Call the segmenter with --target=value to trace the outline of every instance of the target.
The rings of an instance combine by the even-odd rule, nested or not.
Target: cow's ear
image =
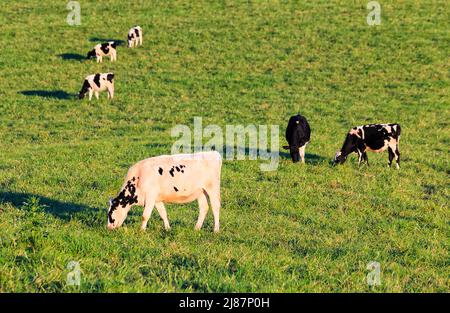
[[[109,200],[109,206],[112,206],[113,200],[111,197]]]

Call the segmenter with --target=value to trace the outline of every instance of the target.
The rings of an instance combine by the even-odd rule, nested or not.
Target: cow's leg
[[[111,83],[111,84],[108,90],[110,93],[110,99],[113,99],[114,97],[114,83]]]
[[[393,158],[394,160],[395,154],[391,147],[389,145],[388,149],[389,157],[388,167],[391,167],[392,163]]]
[[[300,158],[301,156],[301,162],[304,163],[305,163],[305,152],[306,144],[304,145],[303,146],[299,148]]]
[[[207,198],[205,192],[202,192],[200,196],[198,198],[199,209],[199,213],[198,220],[195,226],[195,230],[200,230],[203,224],[209,208]]]
[[[399,169],[400,167],[400,153],[398,147],[398,142],[395,149],[396,168]]]
[[[144,209],[142,219],[141,229],[144,230],[146,229],[148,221],[151,215],[153,209],[155,205],[155,201],[154,197],[150,196],[146,196]]]
[[[398,141],[396,140],[391,140],[389,143],[388,149],[390,150],[389,153],[389,166],[391,166],[392,160],[395,157],[396,165],[397,170],[400,166],[399,167],[400,161],[400,153],[398,147]]]
[[[367,153],[365,150],[363,153],[363,158],[367,165],[368,167],[369,165]]]
[[[221,199],[220,196],[220,181],[216,182],[216,186],[207,190],[206,190],[210,200],[214,218],[214,232],[219,232],[220,226],[219,218],[220,218]]]
[[[95,96],[98,101],[99,98],[99,92],[97,91],[95,91]]]
[[[358,148],[357,152],[358,156],[358,166],[360,166],[363,159],[363,155],[364,153],[360,150]]]
[[[91,101],[93,93],[93,90],[91,89],[89,89],[89,101]]]
[[[164,205],[163,202],[157,202],[155,205],[159,214],[160,215],[162,219],[164,224],[165,230],[170,230],[170,225],[168,219],[166,210]]]
[[[107,86],[108,98],[109,99],[113,99],[114,91],[114,89],[112,85],[111,86]]]
[[[143,42],[143,38],[142,33],[141,31],[139,39],[140,44],[141,46]]]

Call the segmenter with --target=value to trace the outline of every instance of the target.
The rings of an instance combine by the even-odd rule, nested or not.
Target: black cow
[[[357,153],[359,157],[358,164],[360,165],[363,159],[369,166],[366,151],[381,152],[388,149],[389,155],[389,168],[394,157],[396,161],[396,167],[399,168],[400,160],[400,153],[398,149],[401,131],[401,128],[399,124],[370,124],[361,126],[353,127],[348,133],[341,150],[337,152],[334,160],[334,164],[342,164],[345,162],[348,155],[353,152]]]
[[[286,130],[286,139],[290,146],[283,146],[284,149],[289,149],[292,160],[294,163],[300,161],[300,157],[303,163],[305,163],[305,150],[306,144],[308,144],[310,140],[310,136],[311,132],[310,127],[305,117],[304,117],[299,114],[298,115],[290,117]]]

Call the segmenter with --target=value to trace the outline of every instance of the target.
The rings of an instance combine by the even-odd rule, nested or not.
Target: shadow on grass
[[[121,46],[125,44],[125,40],[111,39],[96,37],[92,37],[88,40],[92,41],[90,42],[105,43],[113,41],[118,45],[116,46]]]
[[[97,225],[100,223],[99,218],[99,214],[102,210],[84,205],[52,199],[42,196],[34,194],[8,191],[2,191],[0,194],[0,203],[9,203],[21,210],[27,210],[27,203],[31,202],[31,199],[36,198],[39,200],[38,205],[44,213],[50,214],[64,221],[68,221],[72,219],[76,219],[85,222],[89,225]],[[102,219],[106,221],[106,209],[105,212],[105,218]]]
[[[244,152],[245,158],[247,161],[249,158],[249,156],[257,156],[257,160],[263,160],[260,155],[264,155],[267,157],[271,158],[271,152],[247,147],[243,148],[234,146],[234,160],[238,152],[240,153]],[[327,158],[316,154],[305,153],[305,163],[314,165],[326,163],[332,165],[333,163],[331,158]],[[170,155],[171,145],[169,144],[155,143],[151,143],[146,145],[149,149],[159,149],[164,148]],[[230,146],[223,146],[221,151],[214,146],[210,151],[217,151],[222,154],[222,158],[226,159],[227,151],[231,151],[232,147]],[[289,153],[281,150],[278,152],[280,159],[286,159],[291,160],[291,157]],[[204,147],[191,146],[191,151],[201,151]]]
[[[63,54],[59,54],[58,56],[62,58],[64,60],[74,60],[81,61],[86,59],[86,56],[80,54],[72,53],[65,53]]]
[[[332,165],[332,161],[331,158],[326,158],[322,156],[315,154],[305,153],[305,163],[310,164],[316,165],[318,164],[327,163],[331,165]],[[286,152],[280,151],[280,157],[291,160],[291,158],[290,153]]]
[[[47,98],[53,98],[63,100],[73,99],[77,96],[74,94],[70,94],[62,90],[28,90],[24,91],[17,92],[19,93],[26,96],[37,96]]]

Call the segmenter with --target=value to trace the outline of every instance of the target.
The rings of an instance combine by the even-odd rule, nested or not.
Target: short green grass
[[[67,26],[64,1],[4,1],[0,14],[0,292],[401,292],[449,292],[449,103],[448,47],[450,43],[447,1],[380,1],[382,8],[382,26],[368,27],[366,1],[94,1],[81,1],[81,26]],[[280,125],[280,147],[284,145],[283,132],[289,116],[298,112],[308,117],[313,132],[306,165],[293,164],[283,153],[277,172],[261,172],[258,161],[227,161],[223,163],[221,233],[213,234],[211,211],[201,232],[193,231],[197,216],[197,204],[167,205],[172,230],[166,233],[155,210],[145,233],[139,231],[141,208],[134,208],[124,227],[115,232],[106,231],[106,209],[108,198],[116,194],[130,165],[143,158],[169,153],[174,140],[169,133],[175,124],[192,125],[193,117],[202,116],[204,124]],[[330,161],[350,127],[373,122],[399,122],[402,126],[402,169],[387,169],[387,154],[369,154],[371,166],[358,169],[354,156],[344,166],[332,167]],[[80,60],[97,42],[109,39],[125,40],[128,29],[137,23],[144,29],[144,46],[131,50],[119,46],[117,63]],[[108,71],[116,73],[116,98],[109,103],[104,92],[98,102],[74,99],[86,74]],[[381,263],[381,286],[369,287],[366,280],[368,262]],[[81,286],[69,286],[66,281],[69,261],[80,262]]]

